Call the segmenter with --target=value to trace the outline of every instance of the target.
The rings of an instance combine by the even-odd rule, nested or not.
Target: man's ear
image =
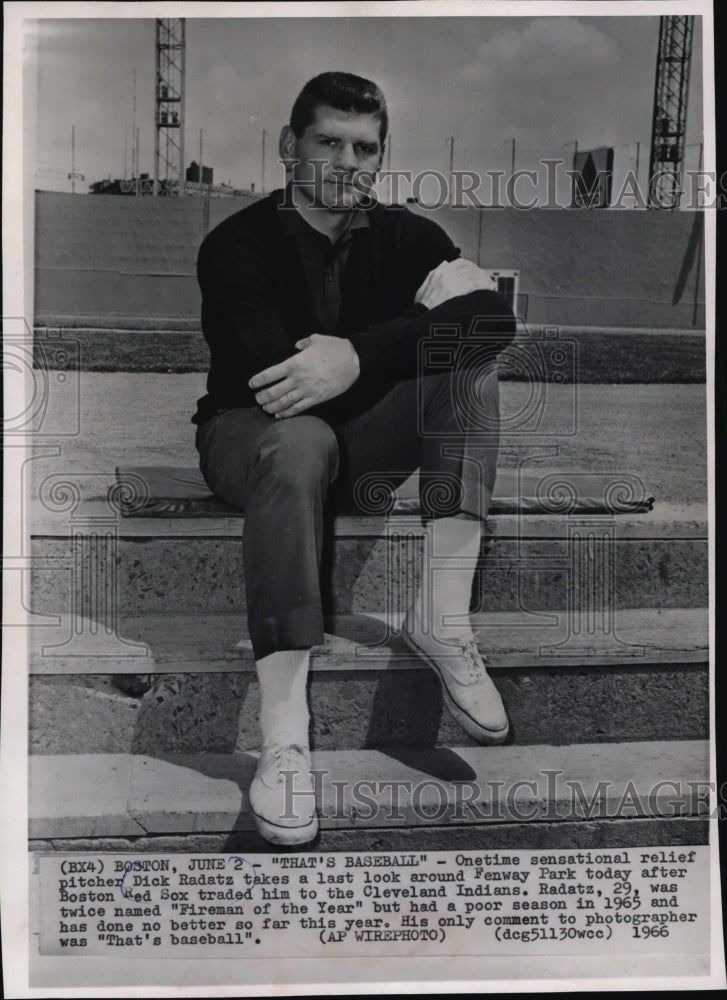
[[[295,159],[296,136],[289,124],[285,125],[281,130],[279,142],[279,149],[280,159],[284,161],[289,161]]]

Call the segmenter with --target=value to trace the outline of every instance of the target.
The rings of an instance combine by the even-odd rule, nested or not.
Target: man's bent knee
[[[421,400],[424,407],[422,426],[443,432],[457,433],[478,432],[498,435],[500,424],[500,413],[498,371],[496,363],[468,368],[459,368],[434,375],[425,376],[423,380]]]
[[[309,477],[324,478],[332,482],[338,473],[338,446],[335,433],[327,423],[318,417],[307,415],[276,420],[259,446],[256,463],[262,463],[271,472],[292,482],[303,481]]]

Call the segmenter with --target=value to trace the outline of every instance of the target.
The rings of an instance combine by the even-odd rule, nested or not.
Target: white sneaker
[[[488,674],[485,663],[479,651],[475,638],[441,645],[441,654],[425,650],[415,637],[403,626],[401,634],[408,645],[426,662],[434,669],[441,681],[445,703],[456,720],[472,738],[483,744],[499,744],[505,740],[509,731],[509,721],[500,695]]]
[[[310,772],[311,763],[309,750],[304,746],[273,744],[263,747],[249,792],[248,797],[255,826],[262,837],[272,843],[280,845],[296,845],[306,843],[314,838],[318,831],[313,778]]]

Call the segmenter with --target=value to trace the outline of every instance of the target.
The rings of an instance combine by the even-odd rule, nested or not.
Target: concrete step
[[[609,746],[586,745],[479,748],[458,747],[424,752],[320,751],[313,753],[321,833],[306,849],[345,850],[416,848],[515,847],[584,845],[615,846],[661,843],[705,843],[708,806],[705,796],[709,773],[708,743],[702,741],[625,743]],[[269,849],[253,829],[246,793],[255,768],[255,753],[186,755],[47,755],[30,757],[29,833],[32,849],[83,850],[164,850],[185,843],[204,850]]]
[[[706,390],[701,384],[613,384],[609,377],[609,384],[503,382],[501,389],[502,435],[499,468],[537,472],[540,465],[639,477],[659,504],[704,504],[707,494]],[[194,467],[198,460],[194,444],[195,427],[189,422],[197,400],[205,391],[205,374],[149,374],[77,372],[65,371],[38,381],[43,389],[42,403],[22,422],[19,414],[15,424],[25,430],[32,424],[36,453],[32,461],[11,470],[15,476],[25,473],[27,496],[58,479],[71,483],[87,497],[100,494],[103,475],[112,484],[115,467],[155,464]],[[18,368],[23,371],[28,355],[18,349]],[[70,346],[63,356],[70,363]]]
[[[483,611],[542,611],[572,605],[576,611],[605,607],[625,608],[704,607],[708,602],[707,512],[705,506],[657,504],[651,513],[614,515],[498,515],[490,518],[475,583],[472,608]],[[123,518],[111,512],[105,502],[82,502],[72,515],[43,507],[36,510],[30,549],[31,583],[30,609],[35,613],[64,614],[75,604],[89,617],[104,617],[93,602],[113,595],[114,608],[123,615],[175,612],[196,614],[245,610],[242,557],[243,518]],[[329,610],[336,615],[405,610],[420,579],[423,537],[420,518],[404,515],[394,517],[354,516],[337,518],[324,555],[323,584]]]
[[[71,621],[31,629],[30,751],[43,753],[240,751],[259,747],[259,692],[244,621],[238,615],[186,616],[155,615],[120,619],[117,637],[85,629],[74,635]],[[537,616],[512,613],[474,614],[473,625],[509,711],[513,744],[524,744],[706,738],[709,730],[708,613],[702,609],[618,610],[611,622],[563,612]],[[384,615],[333,618],[326,644],[312,651],[310,691],[312,744],[319,749],[379,747],[440,747],[470,741],[444,707],[439,684],[432,671],[410,653],[396,633],[399,617],[388,625]]]

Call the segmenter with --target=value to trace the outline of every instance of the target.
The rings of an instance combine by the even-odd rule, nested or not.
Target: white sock
[[[280,651],[261,658],[256,664],[261,696],[260,721],[264,746],[276,743],[283,745],[295,744],[307,748],[309,744],[309,717],[306,686],[310,655],[310,650],[304,649]]]
[[[429,574],[425,565],[422,570],[422,582],[414,603],[407,616],[407,626],[418,634],[431,636],[433,640],[462,639],[466,640],[472,636],[469,614],[472,586],[481,544],[482,527],[480,519],[452,517],[434,520],[427,525],[428,548],[437,568]]]

